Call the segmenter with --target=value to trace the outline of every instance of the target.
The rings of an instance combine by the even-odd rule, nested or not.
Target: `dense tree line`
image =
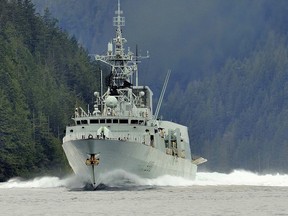
[[[204,156],[209,160],[204,166],[212,170],[225,171],[240,168],[256,171],[287,171],[288,139],[288,41],[287,15],[288,5],[287,0],[243,0],[236,3],[224,0],[210,1],[195,1],[193,13],[199,13],[186,20],[180,15],[167,17],[160,6],[164,1],[151,1],[159,14],[153,16],[152,12],[147,13],[148,1],[133,3],[126,1],[127,10],[133,12],[135,17],[143,15],[143,19],[135,19],[135,23],[141,27],[140,23],[152,19],[148,31],[138,33],[131,29],[138,36],[144,35],[143,42],[157,47],[153,57],[159,54],[156,64],[151,63],[150,73],[144,71],[145,81],[149,81],[156,95],[161,89],[159,82],[164,75],[164,64],[173,62],[179,71],[174,70],[167,91],[161,112],[165,119],[178,121],[189,127],[192,151]],[[64,57],[62,43],[58,44],[59,37],[69,38],[67,34],[61,33],[54,20],[46,10],[42,17],[36,16],[35,20],[42,20],[46,26],[52,26],[49,31],[45,28],[44,34],[31,34],[32,29],[24,33],[26,40],[19,42],[15,39],[14,46],[20,43],[27,49],[33,60],[24,62],[33,62],[37,65],[32,71],[38,71],[39,80],[44,79],[46,87],[49,91],[55,86],[64,88],[61,93],[65,92],[73,98],[67,101],[68,95],[58,109],[63,109],[63,115],[57,112],[57,119],[65,122],[71,106],[76,100],[76,93],[81,93],[80,98],[88,101],[87,88],[91,88],[89,82],[89,66],[83,66],[81,75],[77,67],[71,66],[76,60],[68,61],[67,65],[60,64],[58,60]],[[101,39],[107,42],[105,37],[111,26],[112,9],[115,4],[107,1],[69,1],[33,0],[42,11],[47,5],[60,20],[61,26],[71,33],[92,51]],[[22,76],[17,82],[12,82],[9,86],[19,90],[17,97],[19,102],[29,100],[28,94],[33,95],[38,104],[21,106],[22,120],[27,114],[28,120],[27,125],[32,125],[32,132],[25,128],[32,135],[36,134],[33,125],[37,122],[47,122],[51,125],[55,116],[48,102],[40,97],[39,89],[33,94],[22,88],[21,80],[26,83]],[[10,114],[16,111],[8,97],[17,96],[15,92],[0,98],[9,108],[4,111]],[[170,17],[179,25],[184,21],[184,31],[180,31],[183,27],[162,23]],[[56,94],[54,98],[46,92],[47,99],[59,106],[60,96]],[[75,47],[79,56],[76,39],[70,38],[66,49]],[[47,43],[50,37],[45,37],[51,30],[60,33]],[[57,136],[57,125],[63,125],[56,122],[50,129],[52,134]],[[7,66],[20,70],[12,60]],[[188,9],[191,5],[186,1],[181,1]],[[176,33],[171,36],[166,33],[169,29]],[[165,27],[158,26],[153,23],[161,22]],[[29,42],[38,41],[35,47]],[[171,49],[172,43],[176,45],[177,49]],[[85,16],[74,15],[82,13],[86,11]],[[154,19],[158,15],[166,19]],[[1,115],[4,121],[9,115]],[[172,1],[165,0],[168,6]],[[18,77],[15,71],[12,77]],[[161,30],[166,37],[161,37]],[[10,81],[3,74],[6,82]],[[13,29],[8,30],[12,36]],[[49,74],[50,79],[43,78]],[[197,29],[189,28],[190,24]],[[144,12],[138,11],[142,7]],[[25,26],[21,24],[17,29]],[[166,46],[170,50],[163,50]],[[44,67],[44,71],[37,68]],[[137,14],[134,12],[137,5]],[[105,14],[110,14],[104,19]],[[42,123],[43,128],[48,128]]]
[[[225,65],[219,73],[202,81],[195,81],[190,83],[184,91],[178,90],[178,93],[170,94],[168,100],[165,105],[169,108],[173,103],[173,112],[166,115],[173,119],[178,118],[181,122],[189,126],[192,146],[193,151],[200,150],[201,154],[206,156],[209,160],[206,166],[211,169],[225,171],[237,168],[262,172],[263,171],[287,171],[288,139],[288,50],[287,39],[271,33],[262,47],[254,52],[247,58],[240,60],[234,59],[228,60]],[[180,101],[178,97],[179,93],[186,100]]]
[[[91,63],[85,50],[78,45],[77,40],[61,30],[57,25],[57,20],[51,17],[50,11],[46,10],[43,16],[35,13],[34,5],[28,0],[0,0],[0,120],[0,181],[6,180],[11,177],[16,176],[26,177],[41,173],[62,173],[66,166],[61,144],[61,140],[66,123],[68,124],[73,113],[73,107],[84,102],[90,102],[92,98],[91,92],[97,90],[97,67]]]
[[[210,75],[200,80],[192,80],[184,87],[176,83],[170,92],[163,108],[166,118],[181,122],[189,127],[192,151],[196,152],[208,158],[208,163],[204,166],[210,170],[227,171],[234,169],[245,169],[260,172],[288,172],[287,156],[288,152],[288,36],[287,19],[288,5],[287,1],[278,1],[262,0],[260,5],[263,11],[263,21],[265,25],[261,34],[254,38],[253,49],[247,49],[244,54],[227,56],[224,64]],[[247,37],[246,39],[245,44],[251,44]],[[179,100],[179,95],[184,99]]]

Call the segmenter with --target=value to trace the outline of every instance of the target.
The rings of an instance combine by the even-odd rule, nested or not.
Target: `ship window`
[[[108,123],[112,123],[112,119],[106,119],[107,124]]]
[[[79,119],[76,123],[78,124],[76,125],[80,125],[81,123]]]
[[[140,122],[137,120],[133,120],[132,118],[131,123],[132,124],[138,124]]]
[[[119,122],[121,124],[128,124],[128,119],[120,119]]]
[[[90,122],[90,124],[98,124],[99,122],[99,120],[97,119],[91,119]]]
[[[100,123],[103,123],[101,124],[105,123],[105,119],[100,119]]]
[[[73,133],[73,130],[71,128],[70,132]]]
[[[87,124],[88,123],[87,120],[81,120],[81,124]]]
[[[142,125],[144,125],[144,121],[143,120],[139,120],[139,124]]]
[[[118,120],[120,119],[113,119],[113,123],[118,124]]]

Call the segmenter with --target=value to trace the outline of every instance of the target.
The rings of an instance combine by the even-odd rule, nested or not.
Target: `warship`
[[[125,50],[124,45],[127,41],[122,35],[122,28],[125,24],[125,18],[122,16],[123,12],[120,8],[120,1],[118,0],[118,8],[115,13],[116,15],[113,19],[113,23],[116,28],[116,35],[114,39],[108,43],[108,49],[106,55],[95,55],[95,60],[107,65],[109,69],[109,79],[107,87],[107,91],[94,92],[93,98],[94,98],[93,110],[91,112],[80,107],[75,108],[75,113],[72,119],[74,125],[66,127],[66,131],[63,141],[63,148],[69,163],[75,174],[81,178],[84,182],[91,185],[95,188],[102,183],[105,175],[116,170],[121,170],[138,176],[142,178],[154,178],[166,175],[177,176],[189,179],[194,180],[196,175],[198,165],[207,161],[201,157],[192,157],[187,127],[173,122],[158,119],[158,115],[170,74],[168,71],[155,112],[153,114],[152,99],[153,94],[149,86],[142,86],[138,84],[138,65],[140,57],[138,54],[134,55],[129,49]]]

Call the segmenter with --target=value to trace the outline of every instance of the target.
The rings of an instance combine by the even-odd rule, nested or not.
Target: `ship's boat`
[[[187,127],[173,122],[157,119],[163,97],[169,78],[169,72],[165,81],[156,110],[153,114],[152,99],[153,94],[149,86],[142,86],[138,85],[138,64],[140,57],[133,54],[129,49],[126,53],[124,46],[126,40],[122,35],[122,28],[125,24],[125,20],[120,9],[120,3],[118,0],[118,8],[116,12],[116,16],[113,20],[116,28],[116,35],[112,42],[108,42],[108,50],[106,55],[99,55],[95,56],[95,60],[101,62],[106,65],[111,69],[106,92],[94,92],[95,101],[93,111],[85,111],[82,107],[77,107],[73,118],[74,124],[66,127],[66,133],[63,139],[63,148],[70,165],[76,175],[83,179],[83,181],[96,187],[102,182],[105,175],[116,170],[122,170],[144,178],[154,178],[165,175],[178,176],[189,179],[195,179],[198,165],[206,161],[206,159],[200,157],[192,158]]]

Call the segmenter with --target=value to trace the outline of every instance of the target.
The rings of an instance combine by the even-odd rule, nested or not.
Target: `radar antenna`
[[[115,16],[113,18],[113,26],[116,27],[116,32],[115,36],[111,42],[108,42],[108,49],[106,55],[96,55],[95,59],[111,66],[111,72],[109,78],[109,82],[108,86],[112,89],[112,88],[116,90],[120,88],[125,88],[127,82],[132,85],[134,81],[133,77],[134,73],[136,77],[135,79],[135,83],[138,87],[138,67],[139,59],[149,58],[148,51],[146,57],[138,56],[138,48],[136,48],[137,52],[136,57],[135,57],[133,52],[131,52],[129,46],[126,54],[124,46],[127,41],[122,34],[122,27],[125,26],[125,17],[123,16],[123,12],[121,8],[120,0],[118,0],[118,6],[115,12]]]

